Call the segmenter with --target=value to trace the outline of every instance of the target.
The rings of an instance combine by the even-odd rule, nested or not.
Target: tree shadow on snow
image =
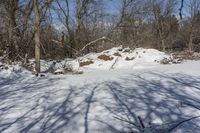
[[[51,132],[78,132],[80,131],[79,127],[82,127],[81,131],[82,130],[86,133],[88,133],[89,127],[88,120],[89,122],[89,116],[91,105],[93,98],[95,94],[95,90],[98,88],[99,84],[93,85],[86,85],[80,88],[75,86],[65,87],[68,88],[60,92],[59,93],[60,89],[53,89],[49,90],[49,88],[59,80],[63,79],[37,79],[33,81],[28,82],[20,86],[17,86],[19,78],[11,81],[13,83],[9,86],[6,82],[0,89],[0,100],[0,132],[13,132],[12,129],[15,132],[25,133],[30,132],[46,133]],[[60,98],[53,94],[55,93],[62,96],[58,101],[54,98]],[[16,84],[15,88],[11,87]],[[66,95],[61,94],[66,92]],[[26,103],[29,107],[26,107]],[[30,104],[29,102],[34,102]]]
[[[59,88],[50,88],[60,80],[64,80],[55,78],[49,79],[37,79],[29,81],[21,86],[15,85],[19,82],[26,79],[18,78],[12,81],[12,85],[8,86],[9,82],[0,85],[0,132],[12,132],[12,128],[16,132],[26,133],[29,132],[48,133],[52,132],[82,132],[86,133],[95,132],[108,132],[118,133],[139,130],[138,116],[140,116],[146,125],[153,125],[155,129],[160,131],[164,129],[168,130],[178,123],[186,119],[199,115],[200,101],[200,77],[194,77],[182,74],[163,74],[156,72],[152,73],[137,75],[132,74],[125,78],[121,78],[120,81],[109,81],[101,83],[87,84],[81,87],[74,86],[70,86],[63,90]],[[200,120],[199,118],[186,122],[179,126],[173,131],[197,133],[200,129]],[[91,115],[96,112],[92,109],[96,106],[101,106],[103,109],[101,114],[96,119],[91,119]],[[96,131],[91,126],[92,122],[96,124],[96,126],[101,125]],[[103,116],[106,111],[109,116]],[[118,124],[122,124],[122,126],[118,128]],[[33,102],[30,105],[29,102]]]
[[[141,75],[131,75],[131,77],[122,79],[123,82],[109,82],[107,85],[108,89],[108,93],[112,94],[113,98],[116,102],[111,106],[107,105],[106,107],[117,119],[129,124],[132,129],[139,129],[138,116],[142,117],[144,123],[148,126],[154,124],[155,130],[158,129],[159,133],[169,131],[179,123],[183,121],[192,117],[195,117],[196,119],[186,122],[176,128],[173,132],[175,131],[191,133],[198,133],[200,130],[200,119],[194,116],[199,116],[200,110],[200,96],[199,98],[200,90],[200,77],[193,77],[188,75],[180,74],[163,74],[154,72],[150,74],[153,78],[148,75],[143,74]],[[159,79],[156,78],[159,77]]]

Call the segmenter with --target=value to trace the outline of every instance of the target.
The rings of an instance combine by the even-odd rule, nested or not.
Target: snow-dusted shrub
[[[171,60],[167,58],[165,58],[159,62],[162,64],[170,64]]]
[[[122,55],[118,52],[117,52],[112,55],[121,57]]]
[[[125,59],[126,61],[130,61],[135,59],[135,57],[131,57],[130,59],[130,57],[126,57]]]
[[[131,51],[131,49],[129,48],[124,48],[122,52],[125,53],[127,53]]]

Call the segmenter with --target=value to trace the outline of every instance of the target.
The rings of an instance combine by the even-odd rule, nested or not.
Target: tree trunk
[[[76,23],[76,32],[77,34],[80,30],[81,20],[81,1],[79,0],[77,0],[77,10]]]
[[[80,46],[75,45],[78,44],[80,43],[80,38],[81,24],[81,7],[82,9],[81,4],[81,0],[77,0],[77,4],[76,15],[76,25],[75,38],[75,42],[72,47],[72,48],[76,49]]]
[[[17,26],[16,19],[16,12],[18,9],[18,2],[20,1],[16,0],[11,0],[13,1],[9,1],[5,4],[7,4],[7,8],[6,9],[8,13],[8,17],[7,15],[9,21],[7,22],[9,23],[8,28],[8,38],[7,51],[6,49],[8,56],[8,60],[14,60],[14,58],[15,58],[18,53],[19,55],[19,48],[17,42],[19,34],[19,30]]]
[[[193,50],[193,46],[192,39],[193,41],[192,36],[192,34],[190,34],[190,36],[188,46],[188,51],[190,54]]]
[[[192,21],[190,27],[190,32],[188,46],[188,51],[190,54],[193,50],[193,44],[192,40],[194,39],[192,39],[193,33],[193,26]]]
[[[70,31],[69,34],[69,40],[70,48],[72,48],[68,50],[71,51],[69,53],[69,57],[72,58],[74,57],[73,50],[71,49],[75,49],[75,42],[74,33]]]
[[[162,48],[163,52],[167,51],[166,50],[165,43],[164,39],[161,40]]]
[[[34,7],[35,19],[34,17],[35,21],[34,25],[35,37],[35,67],[36,73],[39,73],[40,71],[40,18],[39,9],[38,0],[34,0],[33,3],[34,1]]]

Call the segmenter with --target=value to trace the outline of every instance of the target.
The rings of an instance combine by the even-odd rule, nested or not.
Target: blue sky
[[[104,9],[107,13],[111,14],[115,14],[119,13],[120,7],[120,0],[101,0],[105,3],[107,3],[104,5]],[[76,10],[75,12],[74,8],[75,5],[74,4],[75,0],[71,0],[70,3],[69,8],[70,6],[70,13],[72,16],[75,15]],[[54,17],[53,15],[54,19],[54,23],[59,23],[59,21],[57,15],[53,13]],[[60,3],[63,5],[61,5],[64,9],[66,6],[66,5],[64,1]],[[55,4],[54,2],[54,6],[57,6],[56,2]]]
[[[107,13],[112,14],[118,14],[120,11],[120,4],[121,0],[101,0],[105,3],[104,8],[105,9]],[[183,16],[187,16],[191,15],[189,14],[189,10],[188,6],[189,4],[189,0],[185,0],[183,11]],[[71,14],[74,14],[75,16],[74,4],[75,0],[71,0],[70,9]],[[180,3],[177,6],[176,13],[174,14],[178,15],[179,13],[180,4],[181,0],[178,0],[176,1]],[[55,18],[54,22],[58,23],[56,22],[58,22],[58,18],[56,16],[56,15],[54,16]],[[62,3],[61,1],[63,7],[66,7],[65,2]]]
[[[120,6],[120,0],[104,0],[107,4],[105,6],[106,10],[112,14],[117,13],[119,12]]]

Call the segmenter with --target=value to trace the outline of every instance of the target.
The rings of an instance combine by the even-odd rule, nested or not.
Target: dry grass
[[[114,60],[112,59],[114,58],[107,55],[103,54],[99,56],[98,57],[98,58],[105,61],[109,61]]]
[[[89,65],[95,63],[92,61],[84,61],[80,62],[80,67]]]

